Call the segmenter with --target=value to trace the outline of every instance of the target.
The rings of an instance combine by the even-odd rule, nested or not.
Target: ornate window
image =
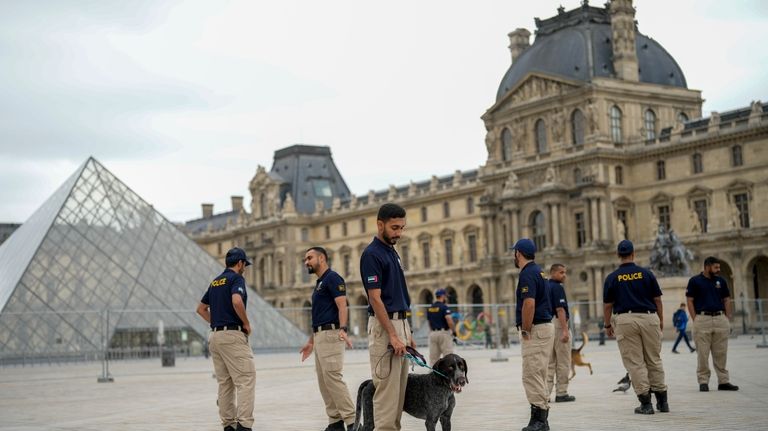
[[[421,243],[422,254],[423,260],[423,268],[427,269],[430,268],[431,264],[430,255],[430,244],[428,240],[423,240]]]
[[[445,258],[445,264],[449,266],[454,264],[453,263],[453,239],[451,238],[444,238]]]
[[[427,208],[425,207],[421,207],[421,220],[422,222],[426,222],[427,220]]]
[[[623,184],[623,167],[621,166],[616,166],[615,169],[615,182],[618,186]]]
[[[689,121],[688,115],[683,112],[679,112],[677,116],[677,121],[680,123],[684,123],[688,121]]]
[[[575,224],[576,238],[577,248],[583,247],[586,243],[586,227],[585,220],[583,212],[578,212],[574,214],[575,218]]]
[[[348,234],[348,225],[346,221],[345,221],[343,222],[342,223],[342,235],[346,237]]]
[[[468,256],[471,263],[477,262],[478,255],[477,254],[477,235],[473,233],[467,235]]]
[[[750,228],[749,199],[749,195],[746,193],[739,193],[733,195],[734,204],[738,212],[738,217],[739,227],[744,228]]]
[[[538,119],[535,124],[535,130],[536,146],[537,153],[541,154],[547,152],[547,143],[546,128],[546,124],[543,119]]]
[[[696,174],[703,172],[702,154],[698,153],[694,153],[692,157],[692,163],[693,173]]]
[[[665,180],[666,176],[665,161],[661,160],[658,160],[656,164],[656,172],[657,180]]]
[[[446,201],[447,202],[443,202],[443,217],[445,218],[449,218],[450,216],[450,203]]]
[[[659,205],[658,208],[658,221],[660,225],[664,227],[665,231],[669,232],[671,225],[671,213],[669,205]]]
[[[615,105],[613,105],[610,110],[610,122],[611,134],[612,142],[617,144],[622,143],[622,111]]]
[[[361,233],[365,233],[366,231],[366,220],[365,218],[361,218],[360,221],[360,231]]]
[[[467,200],[467,214],[474,214],[474,198],[472,197],[468,197]]]
[[[504,128],[501,135],[502,145],[502,161],[510,161],[512,153],[512,134],[508,128]]]
[[[732,162],[732,166],[736,167],[739,166],[743,166],[742,149],[741,145],[734,145],[731,149]]]
[[[644,114],[644,124],[645,138],[647,141],[651,141],[655,140],[656,136],[656,115],[654,111],[650,109],[647,109]]]
[[[545,218],[544,214],[540,211],[534,211],[530,217],[530,227],[532,234],[534,243],[536,246],[537,250],[543,250],[546,246],[546,227]]]
[[[706,199],[700,199],[693,201],[694,211],[699,223],[701,233],[705,233],[709,230],[707,229],[708,223],[708,207]]]
[[[580,109],[575,109],[571,116],[571,121],[572,143],[576,146],[584,144],[585,118],[583,114]]]

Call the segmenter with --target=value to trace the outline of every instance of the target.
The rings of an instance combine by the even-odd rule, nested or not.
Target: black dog
[[[408,374],[403,411],[419,419],[424,419],[427,431],[435,431],[438,419],[444,431],[451,431],[450,419],[455,405],[454,393],[461,392],[463,386],[469,383],[467,375],[467,364],[465,360],[456,354],[450,354],[438,360],[432,368],[444,376],[434,372],[427,374]],[[357,431],[372,431],[374,427],[373,395],[376,389],[370,379],[363,382],[358,389],[355,425],[353,429]],[[363,411],[364,422],[360,428],[361,410]]]

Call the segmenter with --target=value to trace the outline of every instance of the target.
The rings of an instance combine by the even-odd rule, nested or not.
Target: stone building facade
[[[672,230],[695,255],[694,273],[706,255],[719,255],[736,300],[768,299],[768,105],[755,100],[745,107],[703,117],[701,91],[688,89],[682,69],[659,43],[638,31],[631,0],[613,0],[601,9],[586,4],[544,20],[536,19],[536,39],[529,45],[530,31],[520,28],[509,34],[512,63],[502,80],[494,104],[481,116],[486,128],[487,162],[476,170],[462,171],[356,196],[350,194],[326,147],[296,146],[277,151],[271,171],[259,167],[250,185],[252,204],[249,212],[242,206],[242,197],[233,197],[233,210],[215,215],[210,206],[203,205],[204,217],[186,223],[191,238],[221,260],[229,247],[239,244],[256,260],[247,276],[251,286],[279,308],[308,306],[313,282],[300,263],[305,249],[318,244],[330,250],[333,266],[347,279],[350,304],[366,304],[359,273],[359,256],[376,232],[376,211],[383,202],[396,202],[408,210],[406,235],[398,246],[414,303],[428,303],[437,287],[447,288],[453,302],[460,304],[513,303],[517,273],[508,249],[517,237],[531,237],[541,250],[536,259],[543,265],[561,261],[571,269],[568,287],[571,302],[585,301],[579,308],[582,318],[597,320],[601,314],[602,280],[616,267],[615,244],[624,237],[635,242],[639,263],[646,265],[659,225]],[[667,301],[681,301],[682,293],[676,290]],[[754,306],[747,306],[748,318],[754,321]],[[352,317],[358,323],[365,320],[363,315]]]

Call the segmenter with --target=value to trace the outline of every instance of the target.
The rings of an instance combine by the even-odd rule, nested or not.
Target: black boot
[[[522,429],[522,431],[549,431],[549,427],[547,421],[548,415],[548,411],[533,405],[531,405],[531,418],[529,422],[529,425]]]
[[[656,409],[660,412],[670,412],[669,407],[667,399],[667,391],[654,391],[656,399]]]
[[[642,404],[638,407],[633,411],[637,414],[654,414],[654,409],[652,403],[651,396],[650,392],[646,392],[648,393],[637,395],[638,399]]]

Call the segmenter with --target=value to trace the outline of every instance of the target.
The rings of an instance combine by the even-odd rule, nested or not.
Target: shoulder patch
[[[525,286],[521,287],[521,293],[527,293],[529,290],[528,286]]]
[[[344,284],[340,284],[339,286],[338,284],[338,291],[343,292],[347,289],[346,288]]]

